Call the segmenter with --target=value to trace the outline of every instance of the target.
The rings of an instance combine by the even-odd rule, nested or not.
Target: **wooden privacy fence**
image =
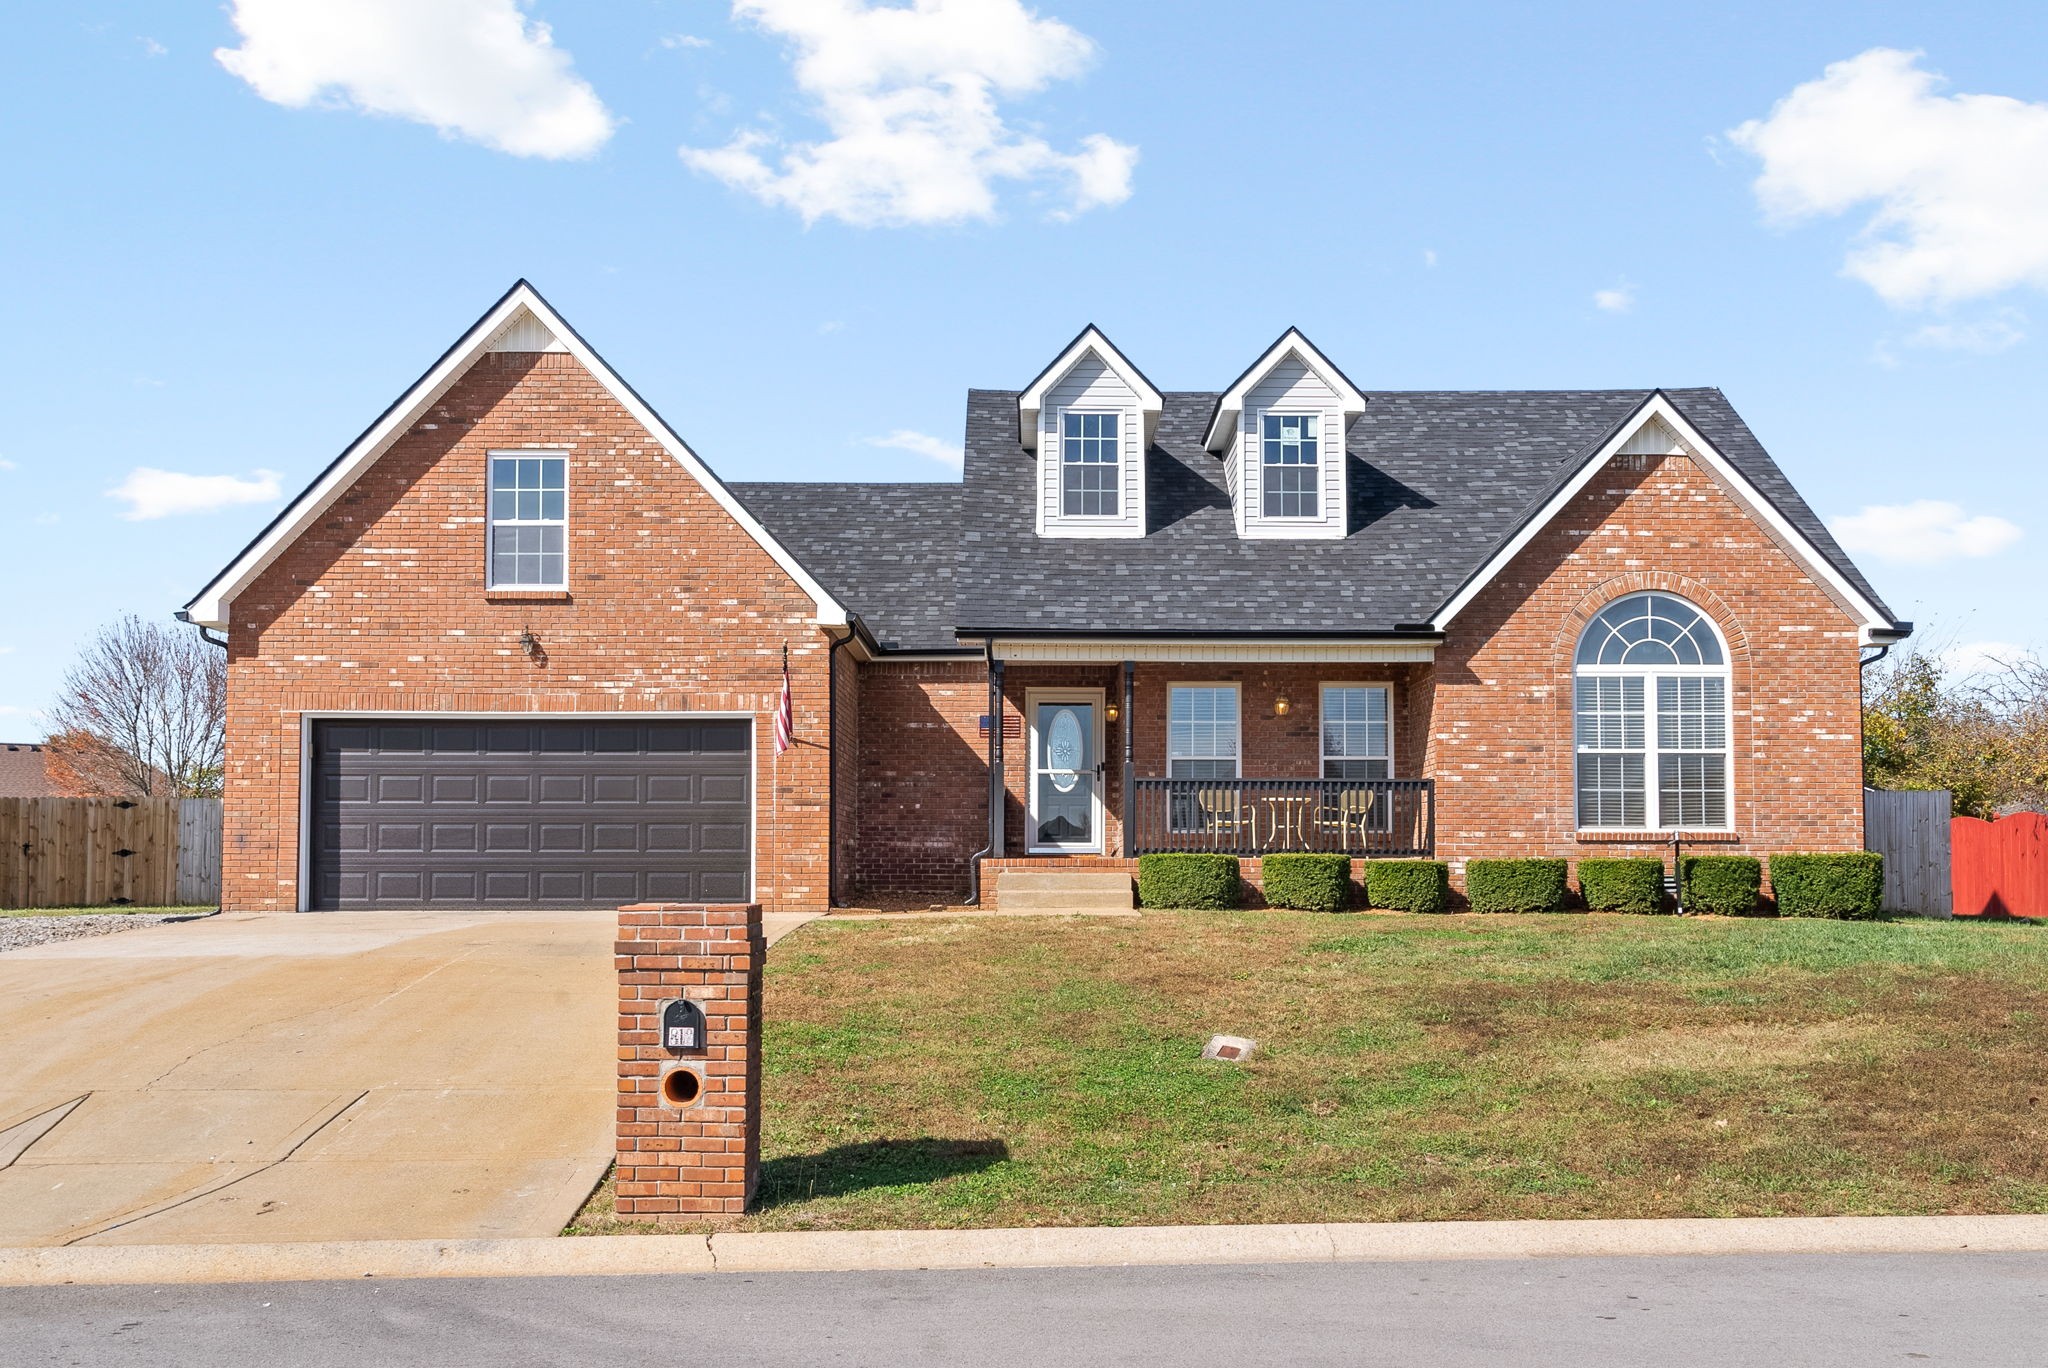
[[[1949,791],[1889,791],[1868,789],[1864,791],[1866,848],[1884,855],[1883,909],[1934,917],[1950,917],[1952,908],[1951,841],[1950,827],[1952,800]]]
[[[0,907],[19,908],[118,905],[214,904],[219,900],[222,804],[220,799],[0,798]]]
[[[1960,916],[2048,918],[2048,819],[2036,812],[2011,814],[1991,822],[1969,817],[1955,817],[1949,826],[1954,872],[1954,912]]]

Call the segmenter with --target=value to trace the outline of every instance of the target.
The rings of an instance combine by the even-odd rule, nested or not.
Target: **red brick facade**
[[[756,897],[772,907],[815,908],[827,902],[828,644],[811,599],[573,357],[559,353],[488,353],[235,600],[230,626],[223,908],[234,911],[292,910],[299,906],[302,718],[319,712],[592,713],[661,712],[753,715],[756,719]],[[533,446],[569,452],[569,591],[525,597],[485,591],[484,523],[488,451]],[[771,737],[788,643],[798,742],[776,761]],[[519,643],[528,628],[541,641],[542,655],[529,661]]]
[[[641,1217],[741,1213],[754,1193],[759,1171],[761,978],[765,946],[760,906],[695,906],[643,904],[620,909],[615,958],[619,995],[615,1199],[618,1214]],[[706,1046],[700,1055],[666,1048],[657,1014],[662,999],[687,998],[703,1008]]]
[[[775,909],[810,909],[865,892],[964,897],[970,857],[987,843],[987,682],[982,662],[861,662],[843,648],[835,665],[810,596],[599,382],[566,353],[487,353],[235,600],[230,626],[224,908],[287,911],[300,906],[304,720],[327,713],[665,713],[751,716],[755,721],[755,899]],[[1243,774],[1278,779],[1318,775],[1320,686],[1375,681],[1392,687],[1396,776],[1435,780],[1439,856],[1617,853],[1661,838],[1580,835],[1574,821],[1571,655],[1580,627],[1613,598],[1648,587],[1680,594],[1713,616],[1731,646],[1734,830],[1723,843],[1753,852],[1861,847],[1860,705],[1856,622],[1702,469],[1681,456],[1618,463],[1604,470],[1455,620],[1432,665],[1141,664],[1133,708],[1103,729],[1105,853],[1122,855],[1124,731],[1133,728],[1136,774],[1164,776],[1166,691],[1173,682],[1239,684]],[[569,589],[553,593],[501,594],[485,589],[485,505],[489,451],[533,446],[569,454]],[[1009,664],[1004,680],[1006,856],[1027,853],[1028,703],[1033,689],[1088,688],[1123,710],[1122,666]],[[771,735],[787,645],[798,740],[778,759]],[[541,643],[534,658],[520,648],[526,631]]]
[[[1660,852],[1659,837],[1578,836],[1575,820],[1572,660],[1580,630],[1604,605],[1626,594],[1654,587],[1686,598],[1714,618],[1730,648],[1733,833],[1720,848],[1749,852],[1850,850],[1862,848],[1861,714],[1857,623],[1700,466],[1680,455],[1606,467],[1452,623],[1433,670],[1429,697],[1412,702],[1430,738],[1423,768],[1436,781],[1439,855],[1459,861],[1476,856],[1578,856]]]

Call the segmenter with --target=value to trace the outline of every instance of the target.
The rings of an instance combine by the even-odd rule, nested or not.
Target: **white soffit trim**
[[[303,533],[488,350],[557,350],[571,354],[813,600],[818,624],[845,625],[847,612],[753,517],[672,429],[601,359],[527,282],[521,279],[455,345],[332,464],[185,608],[192,623],[220,629],[228,625],[231,601]],[[554,345],[535,347],[540,331],[546,332]]]
[[[1065,350],[1032,381],[1019,397],[1020,440],[1027,449],[1036,450],[1038,438],[1038,424],[1045,397],[1091,351],[1137,395],[1145,426],[1145,437],[1149,445],[1163,410],[1163,398],[1139,369],[1121,353],[1098,328],[1091,324],[1084,329]]]
[[[1347,418],[1363,412],[1367,401],[1341,370],[1332,363],[1296,328],[1291,327],[1264,354],[1240,375],[1219,400],[1205,439],[1205,448],[1216,453],[1226,448],[1235,432],[1246,397],[1272,369],[1291,355],[1316,374],[1339,396],[1342,410]]]
[[[1853,586],[1802,532],[1792,526],[1766,497],[1682,415],[1661,390],[1650,395],[1613,436],[1585,461],[1578,471],[1466,583],[1436,614],[1431,625],[1439,634],[1616,456],[1627,454],[1685,454],[1700,463],[1853,614],[1862,619],[1859,637],[1868,645],[1872,632],[1887,633],[1892,625],[1890,619]]]
[[[1360,641],[1336,639],[1192,639],[1160,640],[1107,638],[1082,641],[1054,639],[1008,639],[996,637],[992,648],[995,659],[1012,662],[1114,663],[1128,660],[1145,662],[1342,663],[1426,663],[1434,660],[1435,642]]]

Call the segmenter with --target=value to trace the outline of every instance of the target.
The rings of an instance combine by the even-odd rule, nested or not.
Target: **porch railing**
[[[1126,845],[1132,854],[1187,851],[1253,856],[1290,851],[1345,853],[1362,857],[1425,857],[1434,853],[1434,781],[1423,779],[1355,780],[1323,779],[1137,779],[1126,819]]]

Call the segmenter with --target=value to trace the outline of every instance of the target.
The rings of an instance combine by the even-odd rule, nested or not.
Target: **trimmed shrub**
[[[1625,857],[1621,858],[1588,858],[1578,861],[1577,872],[1582,897],[1590,910],[1648,914],[1660,912],[1664,905],[1664,861],[1657,857]]]
[[[1881,854],[1868,851],[1831,854],[1775,854],[1770,857],[1771,882],[1780,915],[1842,919],[1875,917],[1881,911],[1883,862]]]
[[[1263,857],[1261,864],[1261,876],[1265,900],[1273,907],[1322,912],[1335,912],[1343,909],[1349,901],[1351,859],[1345,854],[1277,853]]]
[[[1754,915],[1761,907],[1761,862],[1757,857],[1740,855],[1684,855],[1680,860],[1681,874],[1680,901],[1685,911],[1734,916]]]
[[[1448,865],[1443,861],[1420,860],[1375,860],[1365,863],[1363,879],[1367,906],[1377,909],[1422,913],[1439,913],[1447,908],[1450,898]]]
[[[1564,908],[1567,894],[1567,863],[1564,859],[1531,858],[1503,860],[1470,860],[1466,868],[1466,895],[1473,912],[1552,912]]]
[[[1202,853],[1157,853],[1140,856],[1138,884],[1140,906],[1163,908],[1226,909],[1238,907],[1241,893],[1240,866],[1236,856]]]

